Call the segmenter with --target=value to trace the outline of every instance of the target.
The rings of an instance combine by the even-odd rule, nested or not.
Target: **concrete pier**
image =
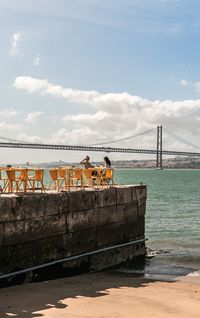
[[[117,186],[110,188],[94,190],[90,189],[67,192],[53,193],[32,193],[13,195],[0,195],[0,274],[4,274],[61,259],[68,257],[90,252],[136,240],[140,240],[144,239],[145,231],[145,218],[147,191],[145,185],[138,185],[134,186]],[[65,262],[62,266],[68,274],[81,270],[90,270],[99,271],[137,256],[141,256],[145,254],[145,243],[141,241],[140,243],[135,244],[113,249],[92,255],[81,257],[77,259]]]

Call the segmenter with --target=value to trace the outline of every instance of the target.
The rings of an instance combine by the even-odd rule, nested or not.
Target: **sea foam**
[[[200,277],[200,271],[195,271],[186,275],[188,277]]]

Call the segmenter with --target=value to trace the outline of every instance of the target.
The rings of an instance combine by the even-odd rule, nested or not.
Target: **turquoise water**
[[[156,274],[157,275],[175,275],[179,274],[185,275],[191,272],[197,272],[200,277],[200,183],[200,170],[174,170],[132,169],[115,169],[115,182],[119,184],[138,184],[142,183],[147,185],[147,192],[146,227],[147,248],[153,251],[156,256],[147,260],[142,271],[148,275]],[[49,181],[49,173],[45,170],[45,182]],[[135,270],[134,266],[130,270]]]
[[[159,273],[168,272],[173,273],[181,272],[186,273],[192,269],[200,271],[200,180],[200,170],[174,170],[134,169],[115,169],[115,182],[119,184],[138,184],[142,183],[147,185],[147,198],[146,221],[146,238],[148,238],[147,247],[159,254],[149,262],[147,267],[150,272],[158,271]],[[49,181],[49,175],[46,170],[45,177],[46,181]]]
[[[200,170],[139,170],[127,169],[125,170],[117,170],[115,173],[117,183],[128,184],[135,184],[142,183],[147,185],[148,196],[147,200],[146,223],[146,236],[148,240],[147,246],[159,254],[150,263],[150,267],[160,271],[169,272],[170,268],[176,271],[183,266],[183,273],[186,268],[190,268],[200,270]]]

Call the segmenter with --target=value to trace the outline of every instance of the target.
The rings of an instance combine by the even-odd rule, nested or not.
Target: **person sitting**
[[[103,168],[101,172],[101,176],[104,178],[105,178],[106,174],[106,170],[109,169],[111,169],[111,163],[110,159],[106,156],[104,158],[104,165],[101,167]],[[104,179],[104,181],[108,183],[109,183],[109,180]]]
[[[85,169],[94,168],[89,161],[90,159],[90,157],[89,156],[85,156],[87,157],[83,159],[80,163],[81,164],[83,164],[85,168]],[[91,174],[91,184],[92,186],[96,183],[97,171],[92,169]]]
[[[111,163],[110,159],[106,156],[104,158],[104,167],[107,168],[111,168]]]
[[[87,169],[88,169],[92,167],[91,163],[89,162],[90,158],[91,157],[87,156],[79,163],[82,164],[83,164],[86,170]]]

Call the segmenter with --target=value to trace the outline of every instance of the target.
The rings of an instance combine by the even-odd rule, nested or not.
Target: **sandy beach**
[[[138,317],[142,318],[153,317],[157,318],[174,317],[187,318],[191,316],[194,318],[200,318],[200,284],[197,284],[195,277],[183,279],[175,282],[166,282],[145,280],[144,278],[132,277],[117,273],[99,273],[95,274],[88,274],[49,281],[22,285],[6,288],[0,290],[0,318],[12,317],[31,318],[31,317],[58,318],[68,317],[73,318],[108,318],[121,318]]]

